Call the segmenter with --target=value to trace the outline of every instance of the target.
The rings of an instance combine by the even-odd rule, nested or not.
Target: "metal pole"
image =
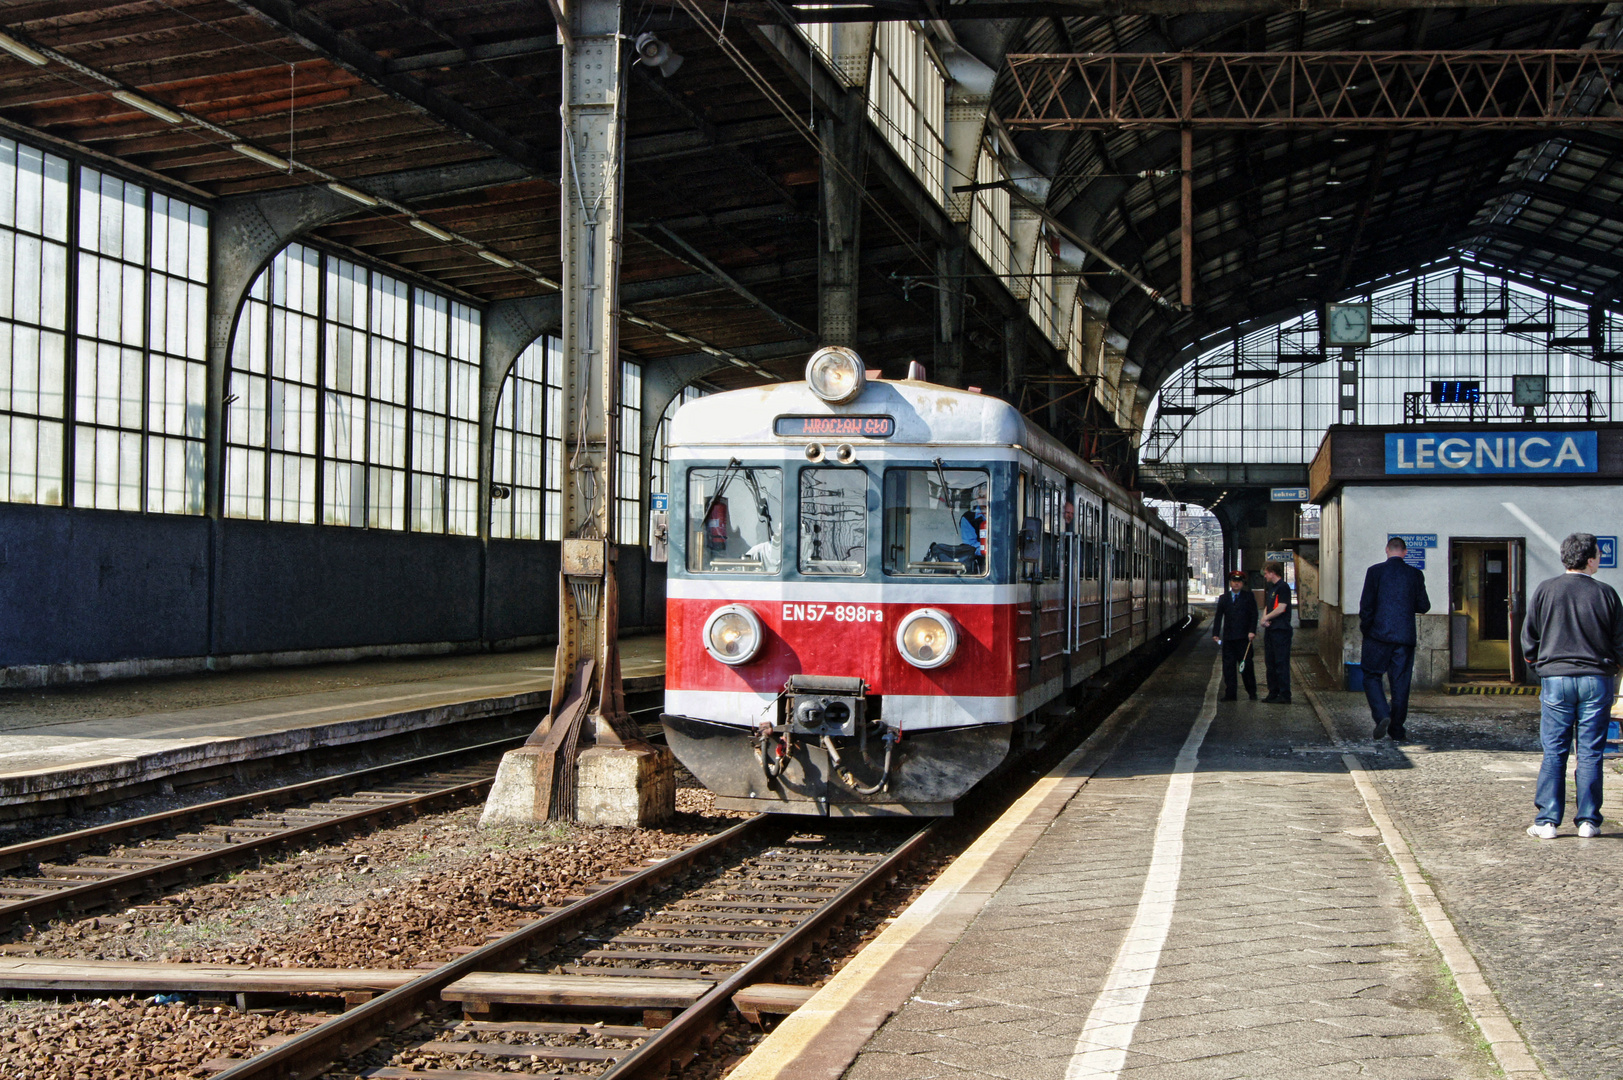
[[[1182,99],[1181,106],[1183,125],[1181,131],[1180,212],[1181,305],[1187,310],[1193,307],[1193,216],[1192,193],[1193,141],[1192,119],[1193,105],[1193,61],[1187,57],[1182,60]]]

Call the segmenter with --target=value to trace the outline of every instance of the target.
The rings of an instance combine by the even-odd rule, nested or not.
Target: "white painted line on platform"
[[[1544,1074],[1515,1024],[1511,1021],[1422,870],[1412,850],[1387,811],[1382,798],[1357,755],[1345,752],[1342,758],[1423,923],[1448,968],[1464,1002],[1502,1072],[1512,1078],[1543,1078]],[[1300,666],[1295,664],[1297,681],[1331,740],[1341,743],[1329,714],[1315,691],[1309,687]]]
[[[1120,1075],[1157,970],[1173,916],[1181,874],[1185,827],[1199,751],[1215,715],[1221,668],[1221,656],[1215,661],[1200,711],[1176,759],[1156,828],[1152,858],[1136,914],[1080,1035],[1066,1074],[1066,1080],[1114,1080]]]

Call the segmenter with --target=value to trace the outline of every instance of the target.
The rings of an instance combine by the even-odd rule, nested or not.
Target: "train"
[[[830,346],[812,354],[803,380],[713,394],[682,405],[670,422],[666,672],[662,723],[670,749],[724,809],[851,817],[895,815],[945,816],[971,787],[1036,740],[1096,673],[1187,622],[1187,541],[1141,501],[995,396],[928,383],[915,367],[906,379],[879,379],[851,349]]]

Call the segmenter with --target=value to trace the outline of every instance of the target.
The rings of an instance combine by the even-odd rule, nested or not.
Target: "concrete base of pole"
[[[553,758],[536,747],[526,746],[504,753],[480,821],[480,827],[540,823],[548,820],[547,790]]]
[[[667,748],[646,745],[638,748],[592,747],[580,753],[576,767],[576,819],[580,824],[647,827],[663,823],[674,814],[675,758]],[[480,821],[480,827],[543,823],[549,820],[546,794],[552,758],[536,747],[524,747],[504,753]]]
[[[577,821],[582,824],[633,827],[648,827],[667,821],[675,812],[675,757],[667,748],[644,744],[636,748],[592,747],[582,752],[577,760],[576,785]]]

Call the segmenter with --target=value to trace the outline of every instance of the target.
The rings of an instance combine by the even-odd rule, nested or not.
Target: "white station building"
[[[1387,540],[1396,534],[1406,538],[1409,562],[1423,570],[1432,610],[1419,618],[1414,684],[1419,689],[1472,681],[1525,682],[1529,676],[1516,643],[1527,598],[1538,582],[1562,572],[1558,544],[1570,532],[1591,532],[1601,539],[1603,580],[1623,589],[1617,558],[1617,538],[1623,534],[1623,502],[1616,486],[1623,475],[1623,424],[1455,424],[1392,427],[1338,426],[1329,429],[1310,467],[1311,498],[1321,506],[1320,656],[1333,671],[1339,666],[1355,682],[1361,642],[1357,613],[1366,568],[1384,560]]]

